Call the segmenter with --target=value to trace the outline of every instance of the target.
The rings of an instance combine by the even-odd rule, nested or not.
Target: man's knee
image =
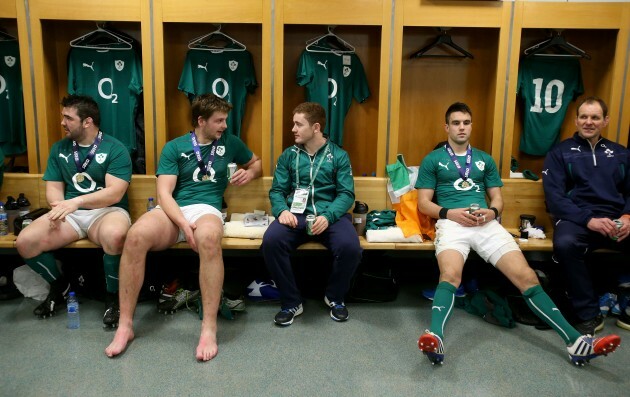
[[[36,256],[41,253],[40,244],[40,240],[35,238],[25,231],[22,231],[18,237],[16,241],[16,248],[20,256],[24,258],[30,258]]]
[[[222,232],[218,230],[212,229],[201,231],[198,230],[195,234],[195,237],[197,245],[199,249],[206,252],[215,253],[221,250]]]
[[[101,243],[105,251],[109,254],[117,255],[121,253],[124,246],[127,233],[127,228],[119,228],[112,230],[108,231],[105,236],[102,236]]]

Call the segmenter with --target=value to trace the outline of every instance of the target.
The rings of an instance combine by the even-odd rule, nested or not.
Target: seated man
[[[585,262],[586,254],[596,249],[603,248],[630,253],[630,157],[628,149],[601,136],[609,121],[608,110],[604,101],[593,96],[583,100],[577,109],[575,122],[577,130],[574,135],[555,146],[547,155],[543,168],[543,183],[547,207],[555,221],[553,240],[555,258],[561,266],[566,279],[571,304],[577,319],[576,329],[582,333],[592,334],[604,328],[604,322],[590,272]],[[630,328],[630,317],[623,308],[618,323],[621,328]]]
[[[480,150],[472,148],[469,142],[472,130],[472,112],[466,104],[454,103],[448,108],[445,117],[448,142],[441,148],[433,151],[422,161],[416,186],[419,190],[419,211],[437,219],[435,245],[440,273],[440,279],[432,305],[431,327],[420,336],[418,343],[419,347],[432,363],[443,363],[444,357],[443,333],[445,325],[452,312],[456,288],[460,285],[464,265],[471,248],[483,259],[493,265],[507,277],[521,292],[529,308],[562,337],[567,346],[571,362],[581,365],[593,358],[613,352],[620,343],[620,337],[613,335],[595,339],[588,335],[580,335],[565,319],[539,284],[536,274],[529,266],[512,236],[495,220],[501,212],[503,205],[501,190],[502,183],[494,161],[491,156]],[[438,203],[431,202],[435,193]],[[486,205],[486,194],[491,204]]]
[[[282,310],[274,317],[276,325],[285,326],[291,325],[295,317],[303,313],[302,300],[291,268],[290,255],[298,246],[310,240],[319,241],[332,251],[334,261],[324,298],[325,304],[330,307],[330,317],[336,321],[347,321],[348,312],[344,302],[345,295],[349,290],[351,279],[361,259],[362,248],[348,212],[354,201],[354,182],[348,154],[323,134],[326,121],[325,109],[317,103],[302,103],[294,109],[293,114],[295,145],[286,149],[278,159],[272,186],[269,195],[273,214],[277,219],[269,226],[263,238],[262,251],[269,271],[279,290]],[[312,215],[315,220],[307,226],[307,217]]]
[[[33,311],[41,318],[52,316],[59,307],[65,308],[64,300],[69,288],[69,284],[57,267],[52,251],[85,237],[102,247],[105,253],[103,259],[107,291],[106,308],[103,320],[106,327],[115,327],[118,322],[118,268],[125,237],[131,223],[128,208],[127,189],[131,180],[132,164],[128,151],[120,141],[99,131],[100,115],[97,103],[91,97],[71,95],[62,99],[62,124],[67,137],[55,143],[51,150],[43,178],[46,182],[46,195],[51,211],[37,219],[20,233],[16,242],[17,250],[28,265],[50,283],[50,291],[45,301]]]
[[[238,186],[246,184],[261,175],[261,161],[239,138],[231,134],[224,134],[228,113],[232,108],[231,104],[211,94],[203,94],[192,101],[192,122],[194,130],[170,141],[163,147],[157,172],[157,193],[159,205],[153,210],[142,215],[130,230],[122,255],[120,271],[120,325],[111,343],[105,350],[106,356],[113,357],[123,352],[134,337],[133,326],[133,316],[144,277],[147,252],[167,249],[177,242],[187,241],[200,258],[199,280],[203,310],[203,317],[199,342],[196,351],[196,359],[206,362],[216,356],[218,349],[216,337],[217,327],[216,319],[220,300],[224,273],[221,244],[223,233],[223,226],[221,210],[222,200],[228,182]],[[243,165],[229,179],[227,175],[228,164],[233,162]]]

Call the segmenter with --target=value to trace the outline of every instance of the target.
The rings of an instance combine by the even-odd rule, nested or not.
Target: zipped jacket
[[[309,193],[307,204],[304,214],[312,214],[318,216],[324,216],[330,224],[334,223],[350,209],[355,199],[352,169],[347,152],[332,142],[328,141],[311,157],[301,145],[295,145],[286,149],[279,157],[269,195],[272,208],[272,213],[276,218],[285,210],[290,210],[294,197],[296,188],[308,189]]]
[[[547,209],[556,220],[568,220],[584,226],[594,217],[618,218],[623,214],[630,214],[630,198],[629,151],[623,146],[604,138],[600,139],[594,146],[589,141],[580,137],[576,131],[573,137],[565,140],[558,144],[547,154],[543,168],[543,184]]]

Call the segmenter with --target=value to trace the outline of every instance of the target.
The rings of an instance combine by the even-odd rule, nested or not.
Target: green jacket
[[[352,169],[347,152],[329,140],[325,145],[321,147],[312,160],[301,145],[295,145],[286,149],[281,155],[277,163],[273,181],[269,196],[272,208],[272,213],[276,218],[285,210],[290,209],[298,183],[300,188],[308,188],[309,192],[307,207],[304,213],[324,216],[331,225],[350,210],[355,199]],[[296,160],[299,155],[299,174],[296,181]],[[311,175],[314,176],[313,186],[310,185]]]

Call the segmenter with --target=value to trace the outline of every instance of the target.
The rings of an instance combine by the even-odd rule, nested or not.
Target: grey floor
[[[570,365],[561,339],[552,331],[539,331],[521,324],[514,329],[499,328],[457,309],[447,327],[446,362],[442,367],[433,367],[417,349],[416,340],[430,318],[430,303],[419,297],[419,286],[403,286],[396,302],[376,304],[351,304],[351,320],[343,324],[332,322],[322,302],[307,300],[304,313],[288,328],[278,328],[271,323],[278,306],[272,303],[248,303],[247,310],[232,321],[219,319],[219,355],[209,363],[198,363],[194,358],[200,323],[196,314],[185,310],[170,316],[158,314],[153,303],[141,303],[136,314],[136,339],[121,357],[109,360],[102,351],[114,335],[101,328],[102,303],[84,299],[81,303],[81,329],[67,330],[64,315],[40,321],[30,314],[37,302],[22,298],[0,303],[0,396],[175,396],[198,395],[239,396],[465,396],[630,396],[630,355],[625,345],[608,357],[595,359],[588,367],[577,368]],[[629,339],[630,334],[615,326],[613,319],[607,319],[605,332],[616,332]]]

